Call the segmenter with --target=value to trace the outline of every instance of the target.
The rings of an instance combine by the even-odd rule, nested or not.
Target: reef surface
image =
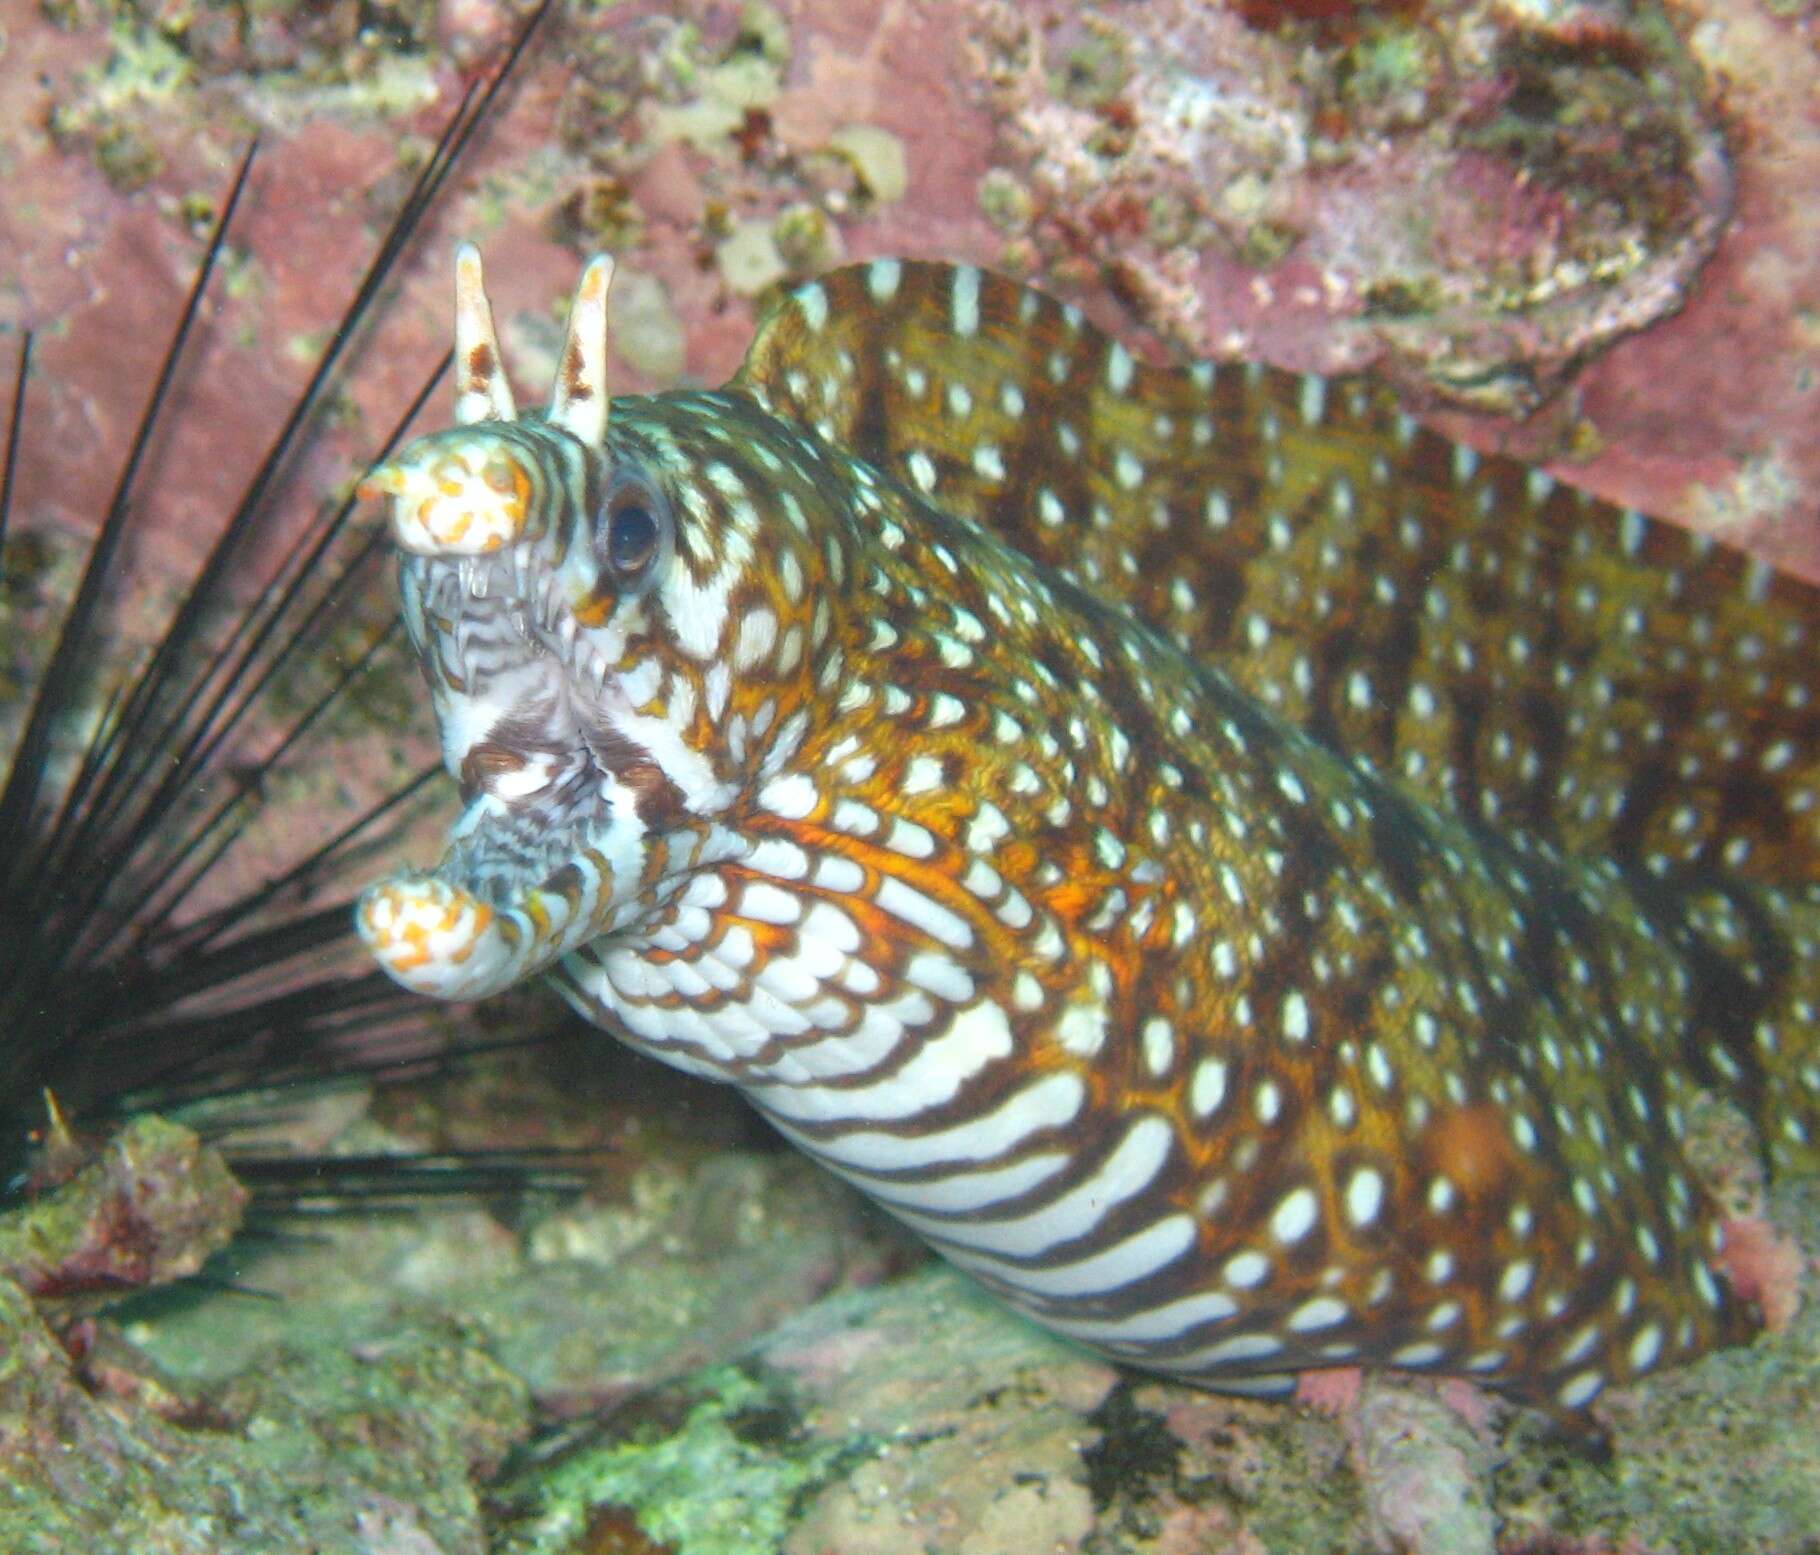
[[[902,253],[994,264],[1064,293],[1142,349],[1254,354],[1301,368],[1379,365],[1458,436],[1549,461],[1560,476],[1820,577],[1819,14],[1810,0],[1442,6],[1302,3],[1068,7],[798,4],[573,5],[561,13],[415,257],[304,477],[329,490],[348,480],[359,427],[386,422],[446,346],[447,244],[474,237],[498,277],[507,355],[539,382],[582,252],[613,250],[619,386],[719,381],[736,364],[769,289],[843,259]],[[0,1550],[477,1551],[1502,1551],[1799,1552],[1820,1544],[1820,1324],[1811,1297],[1820,1208],[1811,1183],[1765,1189],[1718,1145],[1743,1202],[1776,1225],[1782,1331],[1609,1401],[1607,1463],[1457,1391],[1375,1379],[1336,1413],[1223,1399],[1119,1373],[1036,1333],[921,1256],[803,1163],[755,1141],[730,1101],[599,1048],[593,1082],[536,1070],[320,1103],[288,1125],[311,1148],[359,1150],[601,1135],[623,1164],[579,1207],[486,1206],[326,1221],[305,1241],[241,1242],[211,1270],[257,1294],[187,1286],[96,1315],[58,1308],[11,1263],[0,1296]],[[216,199],[249,135],[264,147],[225,293],[168,442],[136,565],[155,581],[193,564],[251,469],[436,123],[517,14],[495,0],[383,0],[302,8],[259,1],[58,0],[14,12],[0,41],[0,145],[7,147],[0,324],[40,331],[34,419],[13,530],[56,548],[93,530]],[[427,746],[422,713],[376,760],[401,769]]]

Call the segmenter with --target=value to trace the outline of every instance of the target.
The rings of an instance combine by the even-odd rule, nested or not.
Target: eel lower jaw
[[[475,699],[484,716],[471,728],[455,725],[463,759],[455,766],[471,801],[449,833],[443,857],[431,871],[401,871],[367,888],[356,906],[356,929],[384,971],[414,993],[446,1000],[486,998],[527,980],[611,929],[620,905],[615,872],[635,880],[642,825],[623,782],[624,767],[645,752],[613,737],[610,725],[579,716],[569,694],[575,674],[567,659],[568,642],[526,634],[527,655],[507,670],[495,664],[471,678],[490,687],[488,698]]]
[[[378,882],[363,892],[356,909],[357,930],[383,970],[411,992],[446,1000],[468,1000],[499,993],[534,975],[605,931],[614,910],[611,873],[602,851],[586,849],[541,882],[524,885],[491,900],[437,871],[399,873]]]
[[[401,871],[368,887],[356,906],[356,929],[384,971],[412,992],[445,1000],[469,1000],[493,995],[529,978],[608,930],[618,905],[611,861],[616,829],[612,812],[561,819],[536,838],[500,836],[522,829],[529,816],[491,795],[478,796],[452,832],[445,856],[432,871]]]

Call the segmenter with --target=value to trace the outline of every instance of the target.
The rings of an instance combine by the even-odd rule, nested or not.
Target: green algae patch
[[[606,1521],[629,1549],[634,1530],[655,1549],[673,1550],[676,1555],[775,1555],[805,1503],[858,1459],[871,1455],[875,1445],[865,1438],[823,1440],[804,1431],[789,1391],[772,1379],[729,1365],[691,1377],[688,1397],[658,1394],[622,1412],[611,1441],[577,1451],[532,1483],[521,1482],[514,1500],[537,1505],[494,1546],[498,1555],[561,1555]]]
[[[902,141],[887,130],[871,124],[850,124],[835,130],[829,138],[829,148],[850,162],[871,198],[879,204],[887,204],[903,199],[909,184],[908,158]]]
[[[716,262],[723,280],[732,291],[743,296],[755,296],[788,277],[789,267],[781,254],[771,223],[761,221],[740,221],[716,251]]]
[[[622,267],[608,296],[609,331],[613,348],[618,357],[657,383],[676,383],[686,367],[687,337],[663,279],[655,275]]]
[[[487,1478],[529,1431],[529,1401],[525,1389],[453,1325],[406,1333],[353,1350],[275,1351],[219,1387],[192,1390],[149,1369],[143,1356],[103,1327],[80,1368],[17,1285],[0,1278],[0,1546],[11,1555],[51,1555],[70,1550],[129,1550],[142,1555],[368,1555],[380,1548],[479,1555],[483,1548],[475,1482]]]
[[[59,1183],[0,1217],[0,1277],[14,1279],[44,1302],[79,1301],[164,1284],[196,1274],[210,1254],[226,1244],[239,1228],[248,1196],[218,1153],[187,1128],[152,1116],[141,1116],[92,1152],[58,1128],[40,1163]]]

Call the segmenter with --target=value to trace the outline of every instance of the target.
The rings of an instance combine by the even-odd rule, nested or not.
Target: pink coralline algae
[[[1461,0],[1376,7],[1315,3],[1145,6],[1114,18],[1059,3],[985,5],[980,34],[1006,141],[1034,196],[1030,238],[1043,264],[1108,271],[1153,328],[1199,354],[1242,353],[1256,324],[1286,304],[1302,318],[1301,365],[1330,370],[1376,360],[1445,399],[1481,408],[1526,410],[1577,361],[1678,306],[1732,208],[1731,169],[1690,60],[1653,7],[1616,3],[1526,7]]]
[[[797,276],[836,259],[898,254],[994,264],[1066,295],[1128,338],[1141,323],[1183,350],[1332,370],[1377,361],[1418,390],[1412,402],[1526,405],[1582,367],[1525,427],[1455,415],[1448,431],[1543,462],[1608,499],[1712,530],[1798,571],[1814,571],[1820,387],[1812,320],[1820,306],[1820,137],[1813,124],[1813,9],[1686,0],[1670,14],[1640,3],[1354,5],[1333,0],[1075,9],[1054,3],[857,7],[830,0],[743,6],[691,3],[575,11],[487,138],[485,180],[451,206],[441,237],[475,236],[528,296],[563,294],[580,251],[601,245],[662,290],[672,324],[655,348],[620,364],[626,390],[725,377],[766,299],[738,290],[716,258],[734,235]],[[141,78],[157,51],[145,8],[115,7],[141,30],[16,28],[1,59],[0,129],[14,152],[0,237],[14,258],[0,319],[39,327],[50,414],[118,441],[144,379],[118,370],[149,317],[179,293],[195,241],[194,212],[254,128],[265,136],[244,288],[206,383],[212,449],[196,474],[232,494],[239,422],[278,404],[300,375],[299,331],[318,325],[352,227],[371,224],[511,7],[463,0],[394,50],[354,55],[347,82],[323,81],[303,36],[289,68],[237,69],[232,51],[197,49],[174,80]],[[390,407],[442,347],[441,275],[425,263],[401,296],[376,370],[349,408]],[[908,174],[900,199],[881,198],[858,147],[893,138]],[[555,326],[530,314],[503,324],[516,360]],[[118,183],[121,161],[148,171],[130,190]]]

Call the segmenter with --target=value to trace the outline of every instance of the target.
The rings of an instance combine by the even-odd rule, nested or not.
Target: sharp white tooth
[[[572,613],[565,612],[556,626],[565,652],[572,650],[578,628],[577,620]]]
[[[517,596],[522,598],[526,595],[530,564],[529,551],[521,545],[513,549],[514,591]]]
[[[477,566],[470,572],[470,594],[477,599],[486,597],[488,590],[488,572]]]

